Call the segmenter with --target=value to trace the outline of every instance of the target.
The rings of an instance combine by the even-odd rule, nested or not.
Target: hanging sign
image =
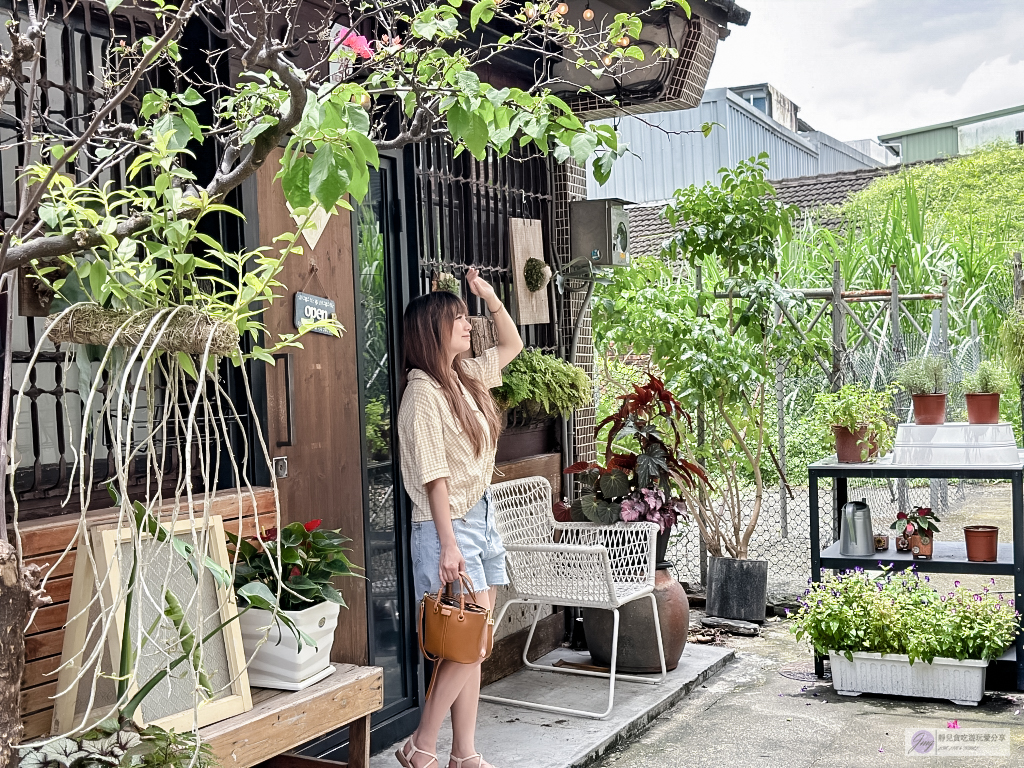
[[[335,301],[299,291],[294,294],[294,324],[297,329],[301,329],[304,325],[308,325],[317,321],[335,318]],[[326,328],[313,328],[312,332],[327,335],[334,335]]]

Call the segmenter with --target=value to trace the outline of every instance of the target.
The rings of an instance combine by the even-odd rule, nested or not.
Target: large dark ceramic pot
[[[709,616],[755,622],[764,622],[766,615],[768,564],[767,560],[742,560],[726,557],[710,557],[708,565],[706,603],[706,611]]]
[[[670,531],[658,536],[656,551],[658,566],[655,578],[654,596],[657,603],[667,670],[675,669],[684,649],[689,629],[689,605],[684,589],[673,576],[665,559]],[[659,658],[651,603],[649,598],[642,598],[627,604],[619,609],[619,643],[617,653],[617,672],[632,674],[659,673],[661,668]],[[582,610],[584,631],[593,662],[597,666],[610,667],[613,626],[613,611],[587,608]]]

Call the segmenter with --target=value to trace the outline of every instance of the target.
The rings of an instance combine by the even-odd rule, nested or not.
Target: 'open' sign
[[[301,292],[296,292],[294,300],[294,325],[298,329],[315,322],[335,318],[335,302],[329,299]],[[327,335],[332,335],[327,328],[314,328],[311,332]]]

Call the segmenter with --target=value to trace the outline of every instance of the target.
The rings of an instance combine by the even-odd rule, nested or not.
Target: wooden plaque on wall
[[[531,292],[526,285],[524,270],[527,260],[532,257],[544,260],[543,233],[542,221],[536,220],[510,218],[509,223],[509,231],[513,271],[513,277],[517,314],[517,320],[520,325],[539,324],[546,324],[550,322],[550,310],[546,285],[536,292]]]

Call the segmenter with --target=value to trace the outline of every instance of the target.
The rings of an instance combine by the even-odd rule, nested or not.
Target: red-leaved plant
[[[678,490],[684,487],[692,491],[701,483],[708,483],[707,476],[699,465],[686,459],[683,452],[679,421],[685,419],[690,426],[690,417],[660,379],[652,376],[645,386],[634,385],[633,391],[621,396],[620,409],[596,426],[595,438],[600,440],[602,432],[608,427],[603,465],[597,462],[579,462],[567,468],[564,473],[576,475],[588,491],[572,505],[573,519],[608,524],[620,521],[648,521],[658,523],[662,533],[670,529],[686,511],[686,503],[679,497]],[[624,444],[628,438],[634,445]]]

